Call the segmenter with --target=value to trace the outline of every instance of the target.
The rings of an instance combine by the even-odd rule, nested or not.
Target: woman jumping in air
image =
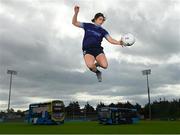
[[[123,48],[123,44],[122,40],[119,40],[119,41],[112,38],[109,34],[102,26],[105,20],[106,19],[102,13],[97,13],[91,21],[93,22],[91,23],[78,22],[77,18],[79,11],[79,6],[75,6],[74,9],[74,15],[72,19],[72,24],[77,27],[82,28],[83,28],[85,32],[82,45],[82,48],[85,62],[87,66],[92,72],[96,73],[98,80],[100,83],[102,80],[102,73],[96,68],[99,67],[106,69],[108,67],[108,63],[106,57],[104,53],[103,48],[101,45],[101,43],[104,37],[109,43],[116,45],[121,45]]]

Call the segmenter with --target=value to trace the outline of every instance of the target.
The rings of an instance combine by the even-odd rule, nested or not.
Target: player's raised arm
[[[79,6],[75,6],[74,9],[74,14],[72,20],[72,24],[77,27],[80,27],[80,23],[77,19],[78,13],[79,13],[79,9],[80,7]]]
[[[117,45],[121,45],[123,47],[124,46],[122,40],[119,40],[119,41],[115,39],[113,39],[109,34],[106,38],[106,40],[112,44]]]

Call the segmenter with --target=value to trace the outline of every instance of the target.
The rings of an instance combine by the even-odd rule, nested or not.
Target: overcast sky
[[[139,102],[142,106],[147,103],[147,96],[146,77],[142,75],[141,71],[145,69],[151,69],[152,73],[149,77],[152,101],[164,98],[171,100],[180,98],[180,1],[178,0],[91,0],[0,0],[0,111],[7,108],[9,85],[9,80],[10,76],[7,73],[7,69],[12,69],[18,71],[17,75],[13,77],[11,106],[15,109],[27,109],[30,103],[49,101],[53,99],[60,99],[64,101],[67,106],[70,101],[79,101],[82,107],[88,101],[91,105],[95,106],[101,101],[107,104],[113,102],[113,103],[130,101],[134,104]],[[110,66],[106,70],[100,69],[103,74],[103,82],[99,83],[96,78],[95,74],[91,73],[84,64],[81,47],[84,30],[73,26],[71,23],[74,5],[80,5],[80,11],[78,20],[82,22],[90,22],[96,12],[100,12],[104,13],[107,19],[103,26],[110,34],[113,38],[118,39],[125,33],[132,33],[136,38],[136,42],[133,46],[124,48],[112,45],[104,39],[102,44]]]

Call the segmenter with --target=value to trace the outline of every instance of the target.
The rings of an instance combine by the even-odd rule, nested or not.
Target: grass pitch
[[[66,122],[62,125],[32,125],[25,123],[0,123],[0,134],[72,134],[70,133],[77,134],[126,134],[132,134],[130,133],[139,134],[180,134],[180,121],[140,121],[139,123],[130,125],[102,125],[97,122]]]

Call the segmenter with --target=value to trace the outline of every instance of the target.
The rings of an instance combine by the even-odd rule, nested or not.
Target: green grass
[[[180,121],[140,121],[139,123],[130,125],[102,125],[97,123],[99,122],[66,122],[65,124],[61,125],[32,125],[24,123],[0,123],[0,134],[27,134],[56,134],[60,133],[69,134],[73,133],[78,134],[121,134],[119,133],[128,134],[134,133],[136,134],[140,134],[140,133],[144,134],[148,133],[149,134],[168,134],[179,133],[180,135]]]

